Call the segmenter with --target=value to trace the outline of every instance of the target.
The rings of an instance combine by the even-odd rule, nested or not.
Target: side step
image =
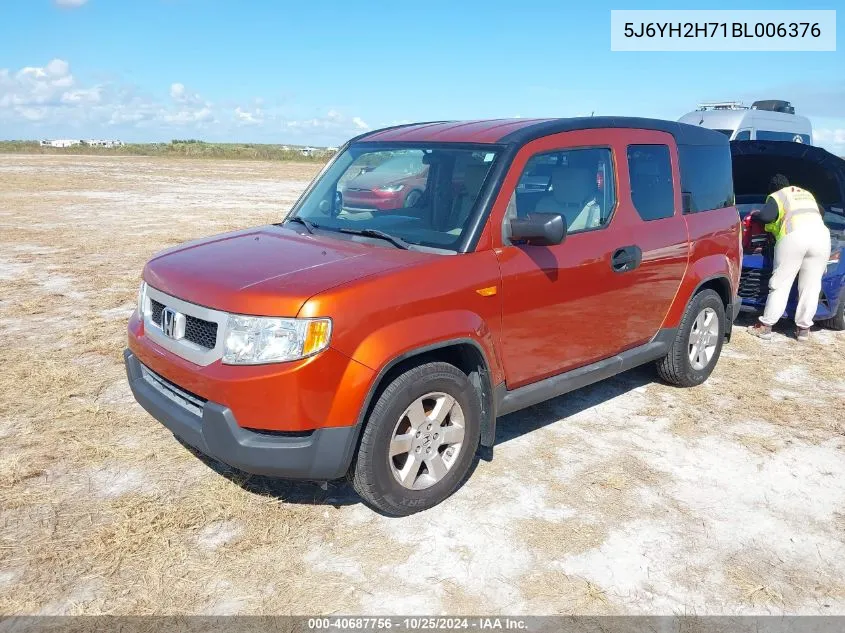
[[[496,395],[496,416],[501,416],[534,405],[605,379],[643,364],[660,359],[668,353],[670,346],[676,335],[677,328],[662,329],[650,342],[606,359],[509,391],[505,389],[498,389]]]

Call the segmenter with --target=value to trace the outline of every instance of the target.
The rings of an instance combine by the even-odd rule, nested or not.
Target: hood
[[[311,297],[330,288],[361,278],[410,264],[419,259],[421,254],[317,235],[301,235],[293,230],[271,225],[212,237],[178,246],[158,254],[144,266],[144,280],[156,289],[192,303],[233,313],[273,316],[296,316],[303,304]]]
[[[766,196],[769,192],[769,182],[776,173],[785,174],[790,183],[810,191],[819,203],[827,207],[833,206],[842,208],[845,201],[845,161],[820,147],[784,141],[731,141],[731,145],[735,194],[739,196]]]

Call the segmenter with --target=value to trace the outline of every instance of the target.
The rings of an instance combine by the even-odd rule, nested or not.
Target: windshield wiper
[[[309,234],[314,234],[314,229],[319,227],[319,226],[302,217],[296,216],[286,220],[286,222],[296,222],[301,224],[305,227]]]
[[[401,238],[382,231],[377,229],[368,228],[364,229],[340,228],[338,232],[377,238],[389,241],[397,247],[404,250],[409,250],[410,244]]]

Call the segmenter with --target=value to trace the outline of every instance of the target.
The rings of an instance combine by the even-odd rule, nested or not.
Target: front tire
[[[480,405],[478,395],[466,375],[452,364],[434,361],[411,369],[394,379],[380,396],[367,421],[352,471],[352,485],[367,505],[389,516],[404,516],[433,507],[451,495],[467,476],[476,452],[480,435]]]
[[[657,372],[661,379],[670,384],[685,387],[697,386],[705,382],[712,372],[719,358],[724,340],[725,328],[725,307],[720,296],[715,291],[707,289],[694,296],[687,306],[674,340],[666,357],[657,362]]]
[[[411,208],[415,207],[418,203],[422,196],[422,192],[417,189],[412,189],[406,196],[403,203],[403,208]]]

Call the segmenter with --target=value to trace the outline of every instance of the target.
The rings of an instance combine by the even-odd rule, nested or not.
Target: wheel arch
[[[467,375],[479,393],[482,416],[481,423],[481,446],[491,447],[495,439],[495,407],[490,363],[482,346],[473,338],[454,338],[414,348],[397,355],[384,365],[373,380],[360,410],[357,422],[359,429],[363,428],[372,409],[383,391],[396,377],[412,368],[425,363],[439,361],[448,363],[457,367]]]

